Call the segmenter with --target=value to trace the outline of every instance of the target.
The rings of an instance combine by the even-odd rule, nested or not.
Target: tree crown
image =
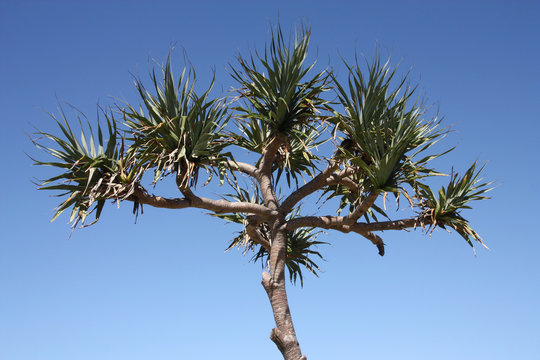
[[[241,224],[243,229],[230,243],[228,248],[242,247],[247,253],[253,251],[253,260],[267,261],[271,252],[273,235],[280,229],[287,232],[286,264],[291,281],[303,280],[302,268],[316,274],[319,268],[315,260],[323,257],[316,246],[324,243],[316,239],[321,229],[358,233],[376,245],[380,255],[384,255],[384,244],[377,232],[420,227],[431,233],[435,226],[453,229],[471,245],[484,242],[463,216],[462,210],[470,208],[471,201],[485,199],[491,183],[481,182],[481,170],[473,163],[463,175],[451,172],[448,184],[437,191],[428,185],[431,177],[445,175],[431,167],[432,161],[452,150],[433,152],[434,145],[446,135],[437,115],[432,117],[406,73],[398,80],[397,69],[378,54],[364,66],[357,59],[351,64],[344,61],[349,76],[343,84],[331,70],[314,72],[315,63],[306,63],[311,32],[305,26],[287,41],[278,25],[264,50],[246,57],[238,56],[236,64],[230,66],[230,73],[238,89],[226,98],[212,98],[211,92],[214,80],[203,93],[196,93],[194,69],[183,69],[179,77],[174,76],[170,56],[162,67],[152,71],[150,89],[139,78],[134,83],[141,103],[137,105],[127,104],[101,111],[106,126],[94,126],[83,116],[79,116],[81,134],[77,138],[62,108],[59,118],[51,115],[57,122],[61,135],[39,132],[34,144],[54,159],[46,161],[35,160],[35,164],[53,166],[60,173],[41,182],[39,189],[57,191],[62,199],[53,219],[71,207],[70,223],[74,226],[85,225],[89,214],[94,213],[97,222],[107,200],[134,202],[134,212],[144,205],[175,209],[199,207],[224,220]],[[181,198],[167,198],[150,194],[143,185],[145,173],[152,173],[154,185],[167,176],[174,176]],[[207,171],[209,183],[215,174],[226,189],[222,199],[209,199],[195,194],[200,170]],[[334,215],[305,215],[300,204],[307,198],[318,191],[320,201],[338,201]],[[392,220],[384,207],[388,193],[394,196],[398,207],[402,197],[411,211],[411,218]],[[243,154],[237,149],[244,149],[258,156],[252,164],[241,161]],[[246,186],[240,176],[250,178]]]

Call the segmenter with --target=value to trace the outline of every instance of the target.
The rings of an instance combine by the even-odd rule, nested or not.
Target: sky
[[[175,63],[181,65],[184,52],[197,71],[199,83],[207,85],[215,71],[217,92],[225,92],[234,85],[226,69],[239,54],[262,48],[278,18],[285,30],[307,22],[312,28],[311,54],[322,68],[331,66],[339,74],[345,73],[340,58],[352,60],[356,52],[371,57],[377,46],[420,83],[420,89],[445,118],[444,124],[453,128],[445,142],[457,149],[438,163],[445,171],[466,169],[471,162],[487,163],[485,178],[496,183],[490,199],[464,213],[491,249],[477,248],[476,256],[458,235],[437,231],[428,237],[420,231],[384,233],[387,255],[379,257],[373,245],[358,236],[329,232],[320,238],[330,244],[319,248],[325,257],[319,279],[307,273],[303,287],[288,285],[291,309],[302,350],[310,360],[340,358],[384,360],[393,359],[538,359],[540,352],[540,287],[537,184],[540,174],[536,136],[540,130],[537,106],[540,94],[540,3],[536,1],[267,1],[153,1],[0,1],[0,98],[2,175],[0,179],[0,358],[13,360],[232,359],[279,359],[280,354],[268,337],[274,324],[267,297],[260,283],[262,268],[237,251],[223,252],[236,229],[197,210],[171,211],[146,207],[135,225],[130,204],[107,205],[99,224],[72,233],[66,216],[49,223],[58,199],[36,189],[33,180],[51,175],[51,170],[33,166],[27,155],[40,156],[28,138],[35,129],[56,131],[48,112],[55,113],[58,102],[73,104],[94,122],[97,103],[107,107],[117,99],[136,101],[132,75],[146,76],[154,60],[163,61],[173,46]]]

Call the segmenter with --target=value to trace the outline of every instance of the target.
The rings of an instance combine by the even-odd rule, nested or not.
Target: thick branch
[[[278,133],[270,142],[263,151],[259,165],[259,166],[256,172],[256,178],[259,183],[262,196],[266,205],[273,210],[277,209],[278,205],[277,197],[276,197],[274,189],[271,182],[272,170],[272,166],[276,155],[282,143],[281,137]]]
[[[128,200],[160,208],[179,209],[190,207],[205,209],[217,213],[242,213],[255,214],[266,218],[277,215],[276,212],[262,205],[248,202],[232,202],[221,199],[216,200],[200,197],[192,194],[189,198],[164,198],[160,196],[151,195],[140,185],[136,187],[133,195]]]
[[[280,211],[284,214],[289,213],[294,206],[305,197],[318,190],[325,186],[327,181],[332,175],[335,170],[339,167],[339,163],[337,161],[331,160],[329,166],[307,183],[293,192],[292,194],[287,197],[280,207]]]
[[[402,230],[408,228],[422,227],[426,225],[430,225],[433,221],[428,218],[419,216],[414,218],[380,222],[366,223],[356,223],[349,225],[347,225],[335,220],[344,217],[328,216],[308,216],[291,219],[286,223],[285,227],[289,232],[302,227],[317,227],[325,229],[332,229],[347,233],[353,231],[361,234],[366,232],[390,230]]]
[[[268,144],[263,151],[262,154],[258,169],[261,174],[270,175],[273,163],[276,155],[279,149],[282,144],[282,138],[278,133]]]

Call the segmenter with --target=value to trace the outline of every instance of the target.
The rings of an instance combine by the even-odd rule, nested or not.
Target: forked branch
[[[279,210],[283,213],[289,213],[296,204],[304,198],[316,191],[319,190],[325,186],[328,180],[332,175],[339,167],[339,162],[330,159],[330,164],[319,174],[310,181],[301,187],[296,190],[284,200]]]
[[[159,196],[149,194],[142,186],[137,185],[133,194],[128,200],[135,201],[139,203],[159,208],[180,209],[191,207],[205,209],[217,213],[238,213],[255,214],[264,218],[268,218],[276,215],[276,212],[263,205],[247,202],[232,202],[222,199],[216,200],[197,196],[193,194],[185,198],[166,198]]]

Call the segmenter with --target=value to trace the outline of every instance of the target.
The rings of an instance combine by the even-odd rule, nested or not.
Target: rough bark
[[[278,219],[274,224],[272,230],[272,245],[270,255],[270,273],[263,272],[262,284],[266,291],[271,304],[276,325],[276,327],[271,331],[270,338],[276,345],[282,354],[285,360],[306,360],[307,358],[303,356],[297,339],[289,307],[286,290],[285,267],[286,245],[286,230],[280,230],[281,224]]]

